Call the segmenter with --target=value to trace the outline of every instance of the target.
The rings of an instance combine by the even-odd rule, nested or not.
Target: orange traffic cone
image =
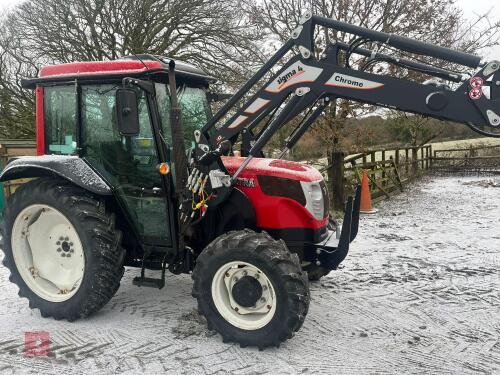
[[[372,206],[371,195],[369,185],[368,176],[368,172],[365,168],[363,171],[361,186],[361,194],[360,209],[360,213],[367,214],[372,214],[376,212],[376,211]]]

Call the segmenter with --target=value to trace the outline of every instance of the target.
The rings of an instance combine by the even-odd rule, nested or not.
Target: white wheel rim
[[[85,259],[82,245],[79,236],[72,224],[62,213],[50,206],[41,204],[36,204],[27,207],[20,212],[14,222],[11,235],[11,245],[13,257],[18,271],[26,284],[34,293],[45,300],[52,302],[64,302],[76,294],[82,282],[85,269]]]
[[[276,295],[272,284],[266,275],[257,267],[249,263],[241,261],[234,261],[224,265],[215,273],[211,286],[212,298],[216,308],[225,320],[234,326],[246,330],[256,330],[265,326],[271,321],[275,314],[276,310]],[[257,302],[254,307],[244,307],[238,304],[234,299],[232,293],[232,289],[236,282],[244,276],[250,276],[256,278],[262,287],[262,296]]]

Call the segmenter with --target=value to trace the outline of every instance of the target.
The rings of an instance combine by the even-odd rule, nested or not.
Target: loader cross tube
[[[348,23],[319,16],[312,16],[310,21],[313,26],[322,26],[342,31],[372,40],[384,43],[398,49],[417,54],[430,56],[458,64],[467,66],[471,68],[477,68],[481,62],[481,58],[477,56],[459,51],[426,43],[402,36],[377,31],[354,25]]]

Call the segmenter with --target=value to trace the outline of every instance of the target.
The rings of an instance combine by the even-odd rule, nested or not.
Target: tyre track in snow
[[[362,217],[359,235],[341,269],[319,282],[311,285],[311,308],[302,330],[278,349],[271,348],[261,352],[251,348],[242,349],[233,344],[223,344],[219,336],[207,331],[204,321],[196,312],[196,304],[190,295],[192,283],[189,276],[168,275],[165,288],[161,291],[133,286],[131,281],[138,271],[127,268],[119,292],[96,316],[74,323],[41,318],[39,312],[29,310],[26,300],[17,298],[17,288],[9,283],[6,268],[0,268],[0,373],[57,373],[70,371],[75,374],[92,373],[167,373],[206,374],[221,373],[262,374],[298,373],[385,374],[390,373],[491,374],[500,372],[500,188],[482,186],[479,182],[486,178],[480,177],[428,177],[405,193],[381,204],[377,215]],[[51,356],[47,358],[24,358],[24,331],[49,331],[51,335]]]

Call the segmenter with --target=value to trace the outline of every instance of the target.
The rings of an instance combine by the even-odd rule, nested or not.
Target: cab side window
[[[45,148],[47,154],[55,154],[72,155],[76,153],[77,149],[76,126],[77,119],[76,112],[76,104],[77,98],[75,88],[72,84],[71,86],[60,86],[46,87],[44,90],[44,113],[45,135]]]
[[[83,155],[93,161],[107,178],[117,184],[130,183],[137,183],[153,185],[157,182],[155,165],[158,163],[146,99],[143,93],[139,93],[139,117],[140,131],[138,135],[133,137],[123,137],[119,134],[116,115],[115,94],[120,85],[83,85],[82,90],[82,112],[83,132],[82,136],[84,140]]]

